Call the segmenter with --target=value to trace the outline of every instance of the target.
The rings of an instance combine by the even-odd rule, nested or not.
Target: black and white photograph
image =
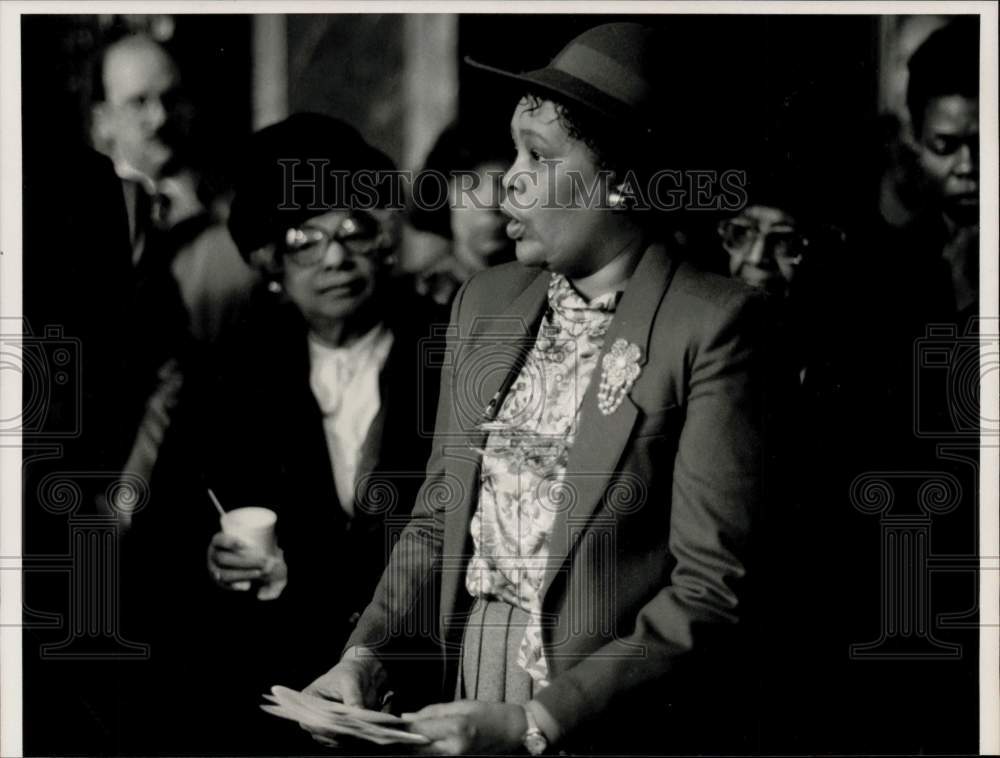
[[[747,755],[984,755],[1000,753],[1000,342],[998,208],[997,7],[994,3],[462,2],[6,2],[0,12],[0,758],[71,756]]]

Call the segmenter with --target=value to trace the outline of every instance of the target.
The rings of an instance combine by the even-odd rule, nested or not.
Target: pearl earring
[[[281,293],[283,289],[281,283],[275,280],[272,280],[267,283],[267,288],[269,292],[276,295]]]

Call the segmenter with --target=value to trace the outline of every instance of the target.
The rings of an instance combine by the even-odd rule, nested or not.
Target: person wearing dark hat
[[[423,416],[434,412],[437,375],[420,351],[431,342],[437,308],[410,295],[413,286],[390,278],[399,225],[392,163],[346,123],[318,114],[296,114],[251,136],[236,189],[228,225],[240,252],[268,282],[241,331],[219,347],[186,386],[152,483],[154,501],[136,517],[136,528],[151,531],[155,546],[169,546],[172,570],[155,596],[166,612],[154,634],[154,654],[166,652],[164,679],[174,675],[181,659],[187,670],[201,671],[213,685],[202,694],[185,691],[185,700],[201,698],[207,727],[159,737],[157,750],[276,755],[302,752],[310,743],[298,728],[260,711],[260,695],[277,683],[299,688],[309,683],[312,665],[342,645],[384,568],[393,520],[404,517],[413,503],[429,451]],[[261,505],[277,513],[277,550],[266,552],[221,531],[209,489],[226,510]],[[181,615],[166,598],[182,597],[186,610]]]
[[[670,97],[660,80],[657,33],[635,23],[614,23],[591,29],[570,42],[545,69],[521,75],[488,69],[517,87],[518,100],[511,123],[516,158],[503,180],[508,228],[519,260],[473,276],[456,296],[428,476],[382,580],[338,663],[307,690],[321,697],[372,707],[383,690],[421,687],[435,703],[404,717],[412,731],[427,738],[426,752],[443,754],[568,751],[625,753],[702,752],[748,745],[739,714],[753,707],[741,675],[741,636],[748,624],[751,537],[762,481],[760,370],[755,336],[762,315],[760,294],[741,283],[695,270],[658,239],[659,220],[633,203],[651,169],[649,144],[665,140],[656,109]],[[440,645],[440,678],[407,682],[398,671],[398,650],[410,625]]]
[[[845,236],[841,229],[830,222],[831,205],[817,188],[819,182],[786,159],[777,158],[764,161],[749,170],[745,206],[717,223],[716,230],[730,276],[741,280],[774,296],[787,315],[801,310],[816,293],[816,279],[822,269],[828,267],[841,255]],[[815,175],[822,177],[823,173],[817,170]]]

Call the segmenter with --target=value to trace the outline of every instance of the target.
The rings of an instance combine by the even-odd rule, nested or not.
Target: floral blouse
[[[541,634],[541,594],[554,518],[565,497],[558,492],[576,432],[580,408],[598,361],[606,332],[614,316],[619,293],[608,293],[588,302],[560,274],[552,274],[548,290],[548,307],[536,340],[519,375],[506,396],[494,422],[483,425],[489,432],[482,454],[480,498],[470,525],[475,551],[466,573],[466,587],[472,596],[504,601],[532,615],[520,646],[517,663],[529,673],[539,688],[548,685],[548,667],[544,658]]]

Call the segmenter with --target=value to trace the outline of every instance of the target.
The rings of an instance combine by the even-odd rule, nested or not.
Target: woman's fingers
[[[420,734],[431,740],[430,744],[415,746],[415,752],[426,755],[457,755],[463,753],[467,740],[458,718],[454,717],[438,718],[423,719],[410,725],[410,731],[416,734]]]
[[[361,707],[369,707],[371,703],[365,702],[370,699],[365,697],[364,684],[356,668],[348,664],[340,663],[305,688],[304,692],[310,694],[330,700],[342,702],[346,705]]]
[[[404,717],[409,723],[410,731],[424,736],[431,740],[430,744],[420,746],[415,750],[421,754],[436,755],[459,755],[465,753],[475,737],[473,724],[466,714],[461,702],[456,703],[439,704],[426,707],[417,714],[408,714]]]
[[[442,718],[470,713],[470,701],[461,700],[447,703],[438,703],[429,705],[414,713],[405,713],[401,715],[402,719],[409,722],[414,722],[426,719]]]
[[[215,534],[211,541],[211,546],[216,549],[223,550],[237,551],[248,547],[246,543],[238,537],[224,533],[220,531]]]
[[[472,701],[467,700],[431,705],[414,714],[403,715],[411,731],[431,739],[431,744],[421,747],[419,752],[430,754],[459,755],[471,753],[480,754],[505,754],[518,749],[525,729],[523,711],[520,706]]]
[[[415,722],[411,722],[410,729],[413,733],[420,734],[434,741],[441,740],[451,737],[457,736],[462,730],[462,726],[459,718],[453,717],[445,717],[443,718],[426,718]]]
[[[260,578],[262,574],[259,569],[220,569],[215,573],[218,580],[226,583],[230,583],[242,581],[250,581]]]
[[[266,570],[272,559],[262,553],[249,551],[243,552],[235,552],[218,550],[211,553],[211,560],[219,569],[239,569],[246,570],[255,569],[262,572]]]
[[[225,585],[246,582],[246,587],[232,587],[232,589],[249,589],[249,583],[261,577],[261,572],[257,569],[248,569],[238,570],[226,569],[220,570],[218,569],[213,572],[213,577],[216,582]]]
[[[253,581],[262,578],[270,564],[268,556],[249,547],[241,539],[219,532],[212,537],[207,553],[208,569],[213,581],[219,586],[227,590],[243,592],[251,589]]]

